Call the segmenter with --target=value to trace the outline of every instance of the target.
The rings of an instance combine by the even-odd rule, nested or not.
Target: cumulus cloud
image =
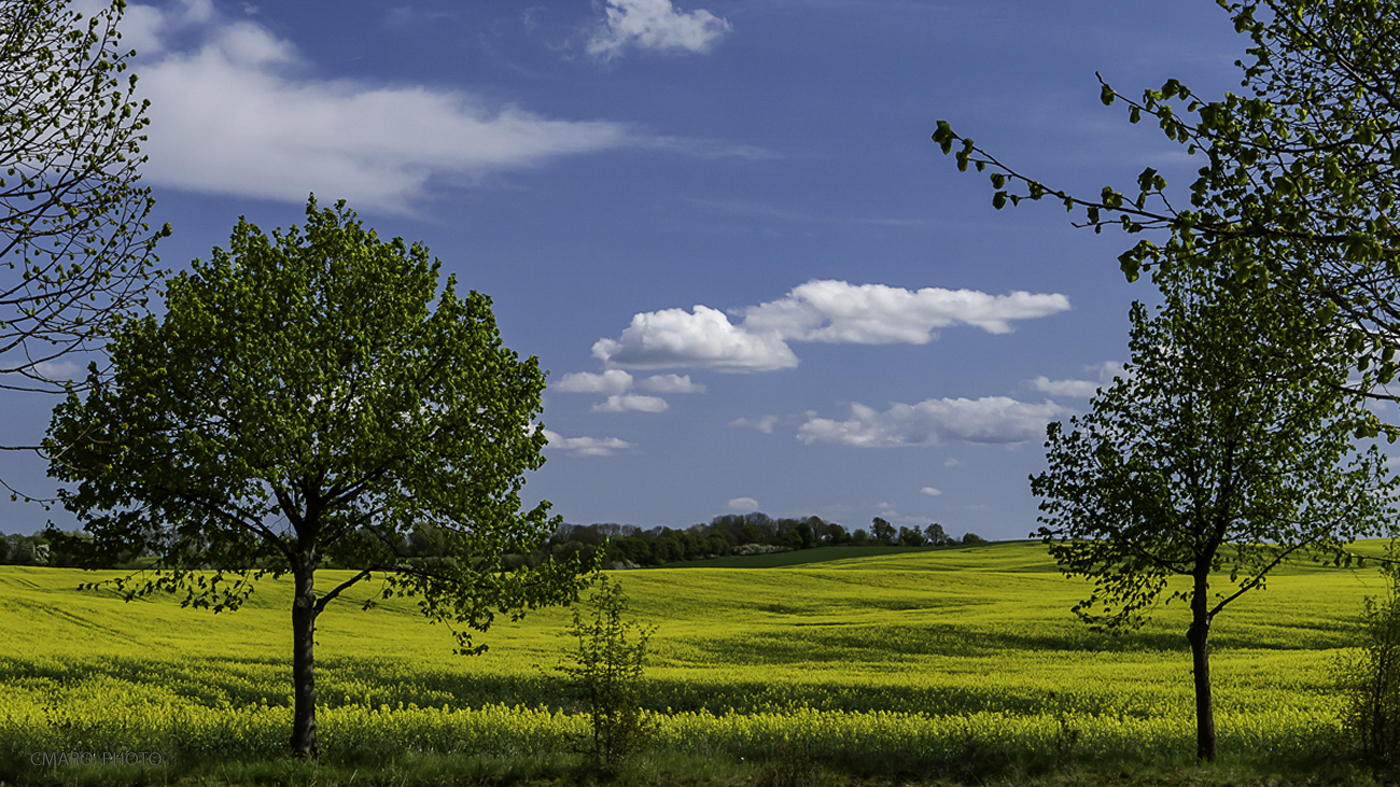
[[[775,333],[790,340],[867,344],[907,343],[922,344],[937,338],[936,329],[961,323],[979,327],[997,335],[1011,332],[1009,321],[1042,317],[1069,309],[1068,297],[1060,294],[1033,294],[1022,291],[996,296],[973,290],[951,290],[930,287],[915,291],[878,284],[853,285],[844,281],[814,280],[794,288],[784,298],[745,309],[744,329],[759,333]]]
[[[992,333],[1009,333],[1011,321],[1044,317],[1070,308],[1068,299],[1062,294],[1035,294],[1017,291],[997,297],[976,291],[926,288],[915,291],[881,285],[853,285],[843,281],[814,280],[794,288],[783,298],[735,311],[743,319],[736,325],[720,310],[697,304],[690,312],[674,309],[636,314],[618,339],[601,339],[593,345],[593,354],[612,368],[648,369],[690,366],[729,372],[753,372],[792,368],[800,363],[788,341],[870,344],[904,343],[923,344],[937,338],[937,329],[958,324],[972,325]]]
[[[552,391],[572,393],[598,393],[611,395],[622,394],[633,386],[633,376],[623,370],[608,370],[600,374],[581,372],[566,374],[556,383],[549,386]]]
[[[925,486],[920,489],[920,493],[931,496],[938,496],[942,494],[941,490],[929,486]]]
[[[1109,387],[1114,379],[1125,374],[1123,364],[1115,362],[1106,362],[1086,367],[1086,371],[1096,371],[1099,377],[1098,381],[1080,380],[1051,380],[1043,375],[1026,382],[1037,390],[1058,396],[1093,397],[1101,387]]]
[[[684,394],[689,393],[703,393],[707,390],[705,385],[692,382],[689,375],[682,376],[674,374],[654,375],[643,380],[639,384],[640,388],[656,393]],[[609,370],[609,373],[616,370]]]
[[[547,442],[546,449],[563,450],[575,456],[612,456],[616,451],[629,449],[633,447],[631,443],[614,437],[600,438],[586,437],[566,438],[546,428],[544,432]]]
[[[728,501],[727,505],[729,509],[746,513],[756,511],[759,506],[758,501],[751,497],[738,497]]]
[[[678,10],[670,0],[606,0],[604,19],[586,45],[587,54],[603,60],[619,57],[628,46],[671,53],[707,53],[712,45],[731,29],[729,22],[703,9],[688,13]]]
[[[758,419],[739,418],[732,421],[728,424],[729,427],[746,428],[751,428],[765,434],[772,434],[774,425],[780,420],[776,415],[768,415]]]
[[[841,421],[813,417],[799,428],[797,437],[806,443],[820,442],[837,443],[859,447],[927,446],[951,442],[989,443],[993,444],[1022,442],[1043,437],[1046,424],[1074,412],[1049,401],[1042,404],[1023,403],[1007,397],[986,397],[978,399],[930,399],[913,405],[896,403],[883,413],[860,403],[851,404],[851,418]]]
[[[592,408],[594,412],[621,412],[634,411],[655,413],[664,412],[669,408],[666,401],[660,397],[631,394],[609,396],[605,402],[597,403]]]
[[[754,334],[732,324],[723,312],[697,304],[690,313],[678,308],[637,314],[618,340],[600,339],[592,347],[593,355],[610,366],[639,369],[653,369],[681,366],[705,367],[728,372],[765,371],[796,367],[799,360],[780,337],[772,334]]]
[[[392,85],[314,78],[293,45],[255,22],[223,20],[206,0],[162,8],[129,5],[124,31],[140,54],[140,96],[152,100],[145,177],[154,184],[200,192],[300,202],[311,192],[350,201],[352,205],[402,211],[426,193],[430,179],[443,176],[471,180],[499,170],[534,166],[551,158],[614,148],[631,142],[628,129],[618,122],[554,120],[514,106],[493,106],[469,93],[412,85]],[[197,42],[187,49],[166,49],[176,37]]]

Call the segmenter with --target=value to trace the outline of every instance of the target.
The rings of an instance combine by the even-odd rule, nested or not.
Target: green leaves
[[[0,266],[14,273],[0,293],[0,351],[32,359],[19,365],[18,373],[27,379],[10,385],[60,393],[69,382],[45,378],[46,363],[69,353],[97,349],[111,324],[140,309],[159,274],[153,247],[169,231],[153,230],[145,223],[153,204],[149,190],[138,184],[147,104],[134,98],[134,81],[118,82],[115,75],[126,69],[129,55],[120,50],[118,29],[126,3],[113,0],[86,19],[66,4],[39,0],[13,0],[0,5],[0,28],[6,32],[0,54],[0,95],[7,97],[0,137],[7,162],[0,185],[0,229],[7,252]]]
[[[952,130],[948,121],[942,120],[938,120],[935,133],[931,137],[938,144],[945,155],[951,152],[952,146],[957,137]]]
[[[1287,282],[1268,275],[1267,267],[1228,257],[1223,246],[1187,265],[1171,264],[1153,270],[1165,304],[1154,314],[1139,303],[1132,309],[1131,372],[1092,400],[1090,413],[1047,429],[1047,471],[1031,479],[1032,491],[1042,498],[1039,536],[1066,574],[1093,580],[1091,596],[1075,608],[1078,615],[1097,625],[1118,629],[1138,626],[1166,589],[1168,576],[1200,577],[1224,571],[1229,583],[1212,582],[1213,597],[1202,610],[1214,616],[1240,594],[1262,587],[1265,576],[1291,555],[1333,554],[1352,539],[1377,533],[1395,514],[1396,486],[1378,449],[1358,447],[1351,438],[1373,439],[1386,429],[1343,390],[1351,356],[1362,349],[1361,334],[1311,322],[1311,305]],[[1151,250],[1125,254],[1125,269],[1140,262]]]
[[[535,358],[522,359],[501,343],[488,297],[472,291],[460,297],[451,278],[440,288],[438,263],[423,245],[380,239],[343,204],[323,210],[311,199],[304,224],[266,234],[249,222],[239,221],[227,245],[169,282],[164,316],[122,322],[112,336],[112,376],[91,375],[86,398],[73,394],[55,412],[48,445],[72,446],[51,464],[51,474],[65,484],[62,499],[100,544],[148,547],[171,574],[157,589],[193,588],[195,605],[212,593],[189,573],[206,564],[234,572],[258,568],[311,573],[326,556],[340,566],[389,575],[388,590],[415,593],[433,618],[481,630],[490,624],[492,609],[517,611],[575,597],[579,565],[505,566],[503,554],[531,552],[554,531],[547,502],[523,512],[519,497],[525,471],[541,467],[544,438],[536,424],[545,377]],[[439,533],[435,555],[419,557],[407,539],[419,527]]]

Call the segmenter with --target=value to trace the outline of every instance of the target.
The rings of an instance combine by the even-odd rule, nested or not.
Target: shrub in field
[[[590,717],[592,729],[587,751],[596,765],[602,768],[614,768],[643,747],[651,731],[647,714],[639,705],[640,687],[643,677],[648,642],[655,630],[655,626],[642,626],[626,618],[627,600],[621,585],[605,576],[587,604],[591,611],[588,615],[576,608],[568,633],[577,638],[577,644],[566,655],[566,661],[555,668],[564,676],[575,699]]]
[[[1346,701],[1342,717],[1343,727],[1368,758],[1392,762],[1400,755],[1400,567],[1392,563],[1385,566],[1389,590],[1383,599],[1366,598],[1362,615],[1362,639],[1360,651],[1343,657],[1337,668],[1339,687]]]

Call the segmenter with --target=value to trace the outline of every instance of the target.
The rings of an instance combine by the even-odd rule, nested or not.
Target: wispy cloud
[[[1124,374],[1124,365],[1116,362],[1107,362],[1086,367],[1086,371],[1094,371],[1098,373],[1098,381],[1069,379],[1065,380],[1051,380],[1043,375],[1027,381],[1029,385],[1037,390],[1057,396],[1065,396],[1086,398],[1094,396],[1099,389],[1111,386],[1114,379]]]
[[[597,456],[611,456],[617,451],[630,449],[634,446],[626,441],[613,437],[602,438],[584,437],[567,438],[545,428],[544,433],[548,441],[545,449],[561,450],[576,456],[586,457]]]
[[[402,211],[427,194],[430,180],[443,176],[471,181],[498,171],[535,166],[558,157],[598,152],[637,142],[625,124],[599,120],[563,120],[546,117],[512,105],[493,105],[473,94],[414,85],[375,84],[353,80],[316,78],[293,44],[253,21],[223,19],[207,1],[160,8],[137,5],[128,8],[124,41],[140,51],[140,96],[152,100],[146,176],[153,183],[199,192],[301,202],[313,191],[327,198],[345,198],[357,206]],[[168,42],[193,41],[193,46],[168,50]]]
[[[766,415],[759,419],[739,418],[732,421],[727,425],[732,428],[749,428],[765,434],[771,434],[775,425],[780,421],[779,417],[775,415]]]
[[[620,57],[628,47],[671,53],[705,53],[722,37],[731,30],[730,22],[702,9],[687,13],[677,9],[670,0],[606,0],[603,19],[586,45],[586,53],[603,61]]]

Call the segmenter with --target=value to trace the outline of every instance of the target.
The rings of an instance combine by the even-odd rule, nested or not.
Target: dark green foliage
[[[602,551],[605,563],[617,566],[654,566],[726,556],[738,550],[741,555],[750,544],[787,550],[803,550],[851,543],[851,538],[840,524],[826,522],[819,517],[773,519],[760,512],[741,515],[723,515],[716,517],[708,524],[696,524],[682,530],[665,527],[656,527],[644,530],[636,526],[612,524],[562,525],[549,542],[549,551],[556,557],[578,554],[586,561]],[[924,545],[924,533],[901,528],[899,535],[890,527],[888,544]]]
[[[956,543],[956,540],[947,534],[941,524],[935,523],[931,523],[924,528],[924,535],[926,543],[931,546],[942,546]]]
[[[924,533],[917,529],[913,529],[906,527],[900,527],[898,540],[901,545],[918,547],[925,545],[925,538]]]
[[[872,521],[872,525],[870,533],[873,540],[883,545],[891,545],[896,541],[894,528],[889,522],[879,517],[874,517]]]
[[[578,640],[567,653],[565,662],[555,668],[567,681],[567,687],[580,709],[588,714],[591,722],[591,735],[587,743],[587,752],[597,767],[614,770],[644,748],[651,731],[647,714],[640,705],[648,642],[656,626],[642,626],[627,618],[627,598],[620,584],[605,575],[587,602],[588,615],[576,608],[567,633]]]

